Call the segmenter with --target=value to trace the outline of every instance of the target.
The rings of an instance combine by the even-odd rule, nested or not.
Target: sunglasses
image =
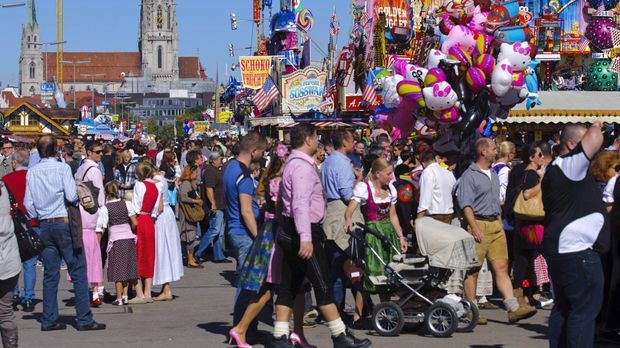
[[[98,150],[96,151],[92,151],[96,154],[102,154],[103,152],[103,150]]]

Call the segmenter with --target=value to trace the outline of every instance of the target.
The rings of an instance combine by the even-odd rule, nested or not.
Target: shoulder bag
[[[541,220],[545,218],[545,213],[543,204],[542,199],[542,191],[540,191],[534,196],[526,200],[524,197],[524,193],[525,189],[520,191],[514,205],[514,214],[517,219],[532,221]]]
[[[39,255],[43,249],[43,244],[38,234],[34,230],[26,217],[18,207],[18,205],[7,187],[5,186],[9,195],[11,216],[14,224],[14,231],[18,244],[21,260],[24,261],[29,260],[34,257]]]
[[[186,220],[193,223],[201,222],[205,216],[205,212],[201,204],[192,203],[188,203],[180,201],[180,204],[184,214]],[[197,197],[201,197],[198,194]]]

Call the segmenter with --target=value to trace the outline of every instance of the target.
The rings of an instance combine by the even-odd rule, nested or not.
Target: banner
[[[218,118],[217,122],[220,123],[226,123],[232,118],[233,114],[231,111],[222,111],[218,113]]]
[[[346,103],[345,110],[348,111],[356,111],[363,110],[362,106],[363,100],[363,95],[345,95],[345,102]],[[379,107],[383,103],[381,94],[377,94],[376,102],[373,104],[368,106],[367,110],[374,110]]]
[[[374,22],[375,24],[378,20],[379,14],[384,13],[386,18],[386,38],[388,42],[403,41],[408,41],[412,32],[411,11],[411,7],[410,0],[375,0],[373,12]]]
[[[327,75],[327,72],[321,72],[315,67],[308,67],[304,69],[282,77],[282,93],[283,97],[282,106],[282,113],[286,114],[289,112],[296,114],[307,112],[311,110],[319,110],[324,100],[324,92]]]
[[[243,87],[253,89],[260,89],[265,82],[272,69],[272,58],[268,56],[262,56],[258,57],[252,56],[243,56],[239,58],[240,62],[240,68]]]
[[[253,20],[255,24],[259,24],[261,21],[261,1],[259,0],[253,0]]]
[[[208,131],[209,129],[209,122],[207,121],[194,121],[194,133],[204,133]]]

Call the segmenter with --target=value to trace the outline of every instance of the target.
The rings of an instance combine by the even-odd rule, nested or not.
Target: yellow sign
[[[230,111],[222,111],[218,113],[218,123],[227,123],[232,116],[234,114]]]
[[[240,68],[243,87],[253,89],[258,89],[262,87],[272,70],[272,58],[268,56],[247,56],[239,58],[240,62]]]
[[[207,121],[194,121],[194,132],[197,133],[202,133],[206,132],[209,128],[209,122]]]

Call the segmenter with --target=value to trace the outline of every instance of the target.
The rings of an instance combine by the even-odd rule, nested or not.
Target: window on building
[[[31,47],[30,42],[30,36],[27,36],[27,47],[30,48]]]
[[[37,41],[37,37],[35,34],[33,42],[36,43]]]
[[[36,91],[35,92],[35,87],[33,86],[31,86],[29,90],[30,96],[34,96]]]
[[[29,78],[31,79],[35,79],[36,71],[36,66],[34,62],[31,62],[29,65]]]
[[[157,9],[157,16],[156,21],[157,27],[158,29],[162,29],[163,25],[163,12],[161,4]]]
[[[91,87],[92,86],[88,85],[87,84],[86,91],[91,91]]]
[[[163,67],[163,51],[162,46],[158,46],[157,51],[157,63],[158,69],[162,69]]]
[[[171,28],[171,19],[172,15],[171,11],[171,7],[172,6],[168,5],[167,10],[167,29],[170,30]]]
[[[27,119],[27,125],[30,126],[34,126],[38,125],[38,122],[35,117],[33,117],[29,116]]]

